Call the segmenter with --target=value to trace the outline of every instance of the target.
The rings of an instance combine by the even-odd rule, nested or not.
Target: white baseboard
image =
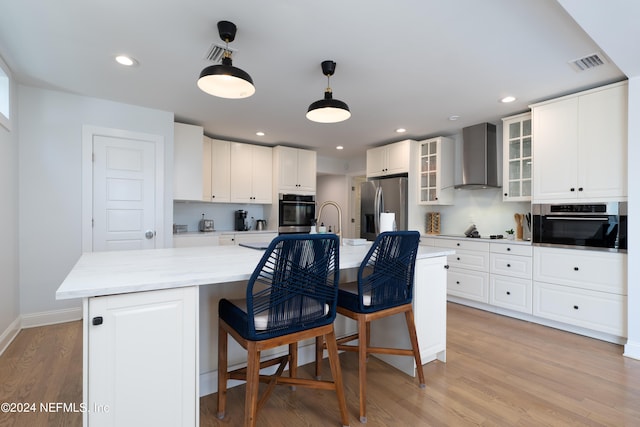
[[[14,320],[0,336],[0,355],[2,355],[6,349],[13,340],[16,337],[20,330],[20,316]]]
[[[633,342],[629,341],[625,344],[623,356],[631,358],[640,360],[640,342]]]
[[[79,320],[82,319],[82,307],[75,308],[58,310],[22,315],[21,318],[21,328],[27,328],[50,325],[55,324]]]

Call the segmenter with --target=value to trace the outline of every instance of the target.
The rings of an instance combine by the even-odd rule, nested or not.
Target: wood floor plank
[[[450,303],[448,307],[447,363],[434,361],[425,365],[426,389],[419,389],[417,380],[394,369],[374,357],[369,357],[367,415],[369,427],[426,426],[503,426],[540,427],[588,426],[603,427],[640,426],[640,361],[623,357],[621,346]],[[82,330],[81,321],[23,330],[0,358],[0,402],[82,402]],[[258,415],[258,425],[262,427],[341,425],[335,392],[301,388],[277,387]],[[200,399],[201,426],[241,426],[244,414],[244,385],[228,390],[227,415],[223,421],[216,418],[216,393]],[[81,413],[62,412],[55,413],[17,414],[0,413],[0,426],[81,426]],[[361,426],[358,417],[358,367],[356,353],[344,353],[340,357],[351,426]],[[300,367],[300,373],[311,378],[315,373],[313,364]],[[330,375],[329,363],[324,359],[323,374]]]

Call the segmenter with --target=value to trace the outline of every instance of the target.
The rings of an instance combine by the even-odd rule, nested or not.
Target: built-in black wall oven
[[[279,222],[278,231],[280,234],[295,233],[309,233],[311,228],[312,223],[315,219],[315,213],[316,209],[315,196],[311,195],[283,194],[279,194]]]
[[[543,246],[557,246],[569,248],[576,248],[602,250],[617,252],[627,252],[627,202],[610,202],[608,203],[574,204],[532,204],[532,239],[534,245]]]

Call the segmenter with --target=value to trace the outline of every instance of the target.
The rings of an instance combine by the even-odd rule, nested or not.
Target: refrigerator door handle
[[[382,187],[378,186],[376,189],[374,205],[374,217],[375,229],[376,237],[380,232],[380,215],[384,209],[384,199],[383,194]]]

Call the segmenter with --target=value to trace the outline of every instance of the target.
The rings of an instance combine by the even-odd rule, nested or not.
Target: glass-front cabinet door
[[[532,128],[531,113],[525,113],[520,115],[503,118],[503,157],[504,161],[503,178],[503,201],[530,201],[532,193]]]
[[[443,137],[439,137],[419,142],[419,204],[451,204],[453,201],[453,153],[454,145],[451,139]]]

